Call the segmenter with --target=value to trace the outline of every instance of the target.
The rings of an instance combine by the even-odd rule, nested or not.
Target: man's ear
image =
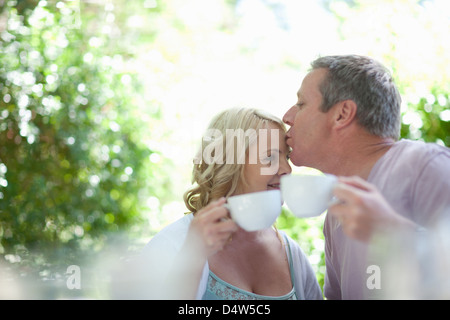
[[[334,117],[333,119],[335,128],[339,129],[344,128],[351,124],[356,119],[357,107],[356,103],[352,100],[345,100],[336,104],[333,111],[334,113]]]

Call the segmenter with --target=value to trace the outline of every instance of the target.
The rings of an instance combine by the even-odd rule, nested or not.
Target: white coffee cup
[[[243,194],[229,197],[225,206],[230,212],[231,218],[242,228],[247,231],[255,231],[268,228],[274,223],[281,212],[282,207],[281,194],[280,190],[268,190],[270,191],[265,191]]]
[[[283,199],[289,208],[295,216],[305,218],[318,216],[324,212],[331,205],[335,202],[332,192],[333,188],[337,182],[336,176],[327,174],[325,175],[294,175],[293,174],[281,176],[281,190]]]

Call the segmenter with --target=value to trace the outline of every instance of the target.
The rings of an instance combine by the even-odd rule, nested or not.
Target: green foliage
[[[297,241],[309,260],[316,274],[319,284],[322,289],[324,282],[325,266],[324,243],[323,228],[324,214],[316,218],[300,219],[294,216],[287,208],[283,207],[282,213],[277,221],[277,227],[285,232],[289,236]]]
[[[450,147],[450,99],[448,92],[444,92],[442,88],[435,88],[430,94],[425,97],[421,97],[417,104],[410,104],[408,109],[405,113],[404,111],[401,132],[401,136],[405,138],[414,139],[421,139],[427,142],[435,142]]]
[[[142,116],[139,106],[142,89],[138,76],[126,70],[126,62],[132,56],[111,45],[112,37],[94,38],[90,37],[91,24],[81,21],[79,2],[60,2],[48,5],[45,1],[9,2],[3,10],[2,17],[8,24],[1,34],[0,87],[0,253],[35,272],[45,265],[57,263],[66,266],[72,263],[79,263],[81,255],[104,248],[110,236],[122,232],[127,232],[143,224],[143,215],[146,209],[144,200],[151,194],[159,194],[161,186],[168,187],[168,178],[155,178],[154,185],[148,183],[162,167],[149,161],[153,151],[143,142],[149,125],[158,120],[158,112],[154,112],[151,119]]]

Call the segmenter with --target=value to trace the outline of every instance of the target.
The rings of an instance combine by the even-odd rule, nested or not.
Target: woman
[[[314,273],[306,257],[296,242],[283,233],[271,228],[252,232],[248,232],[236,225],[229,217],[229,213],[224,207],[227,198],[234,195],[280,188],[280,176],[292,172],[288,160],[289,150],[285,142],[285,126],[278,118],[254,109],[230,109],[219,114],[212,121],[205,137],[193,171],[193,180],[197,184],[184,195],[186,206],[192,212],[165,228],[153,238],[147,246],[147,251],[158,255],[159,275],[155,277],[159,282],[159,286],[152,286],[157,292],[166,294],[168,298],[191,299],[321,299],[322,295]]]

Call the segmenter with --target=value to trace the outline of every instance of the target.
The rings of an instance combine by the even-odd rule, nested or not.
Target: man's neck
[[[340,144],[335,154],[337,155],[329,168],[325,168],[325,172],[331,173],[338,176],[353,176],[355,175],[367,180],[373,167],[380,158],[392,147],[395,142],[395,140],[391,138],[382,138],[367,134],[363,134],[349,139],[345,142]]]

